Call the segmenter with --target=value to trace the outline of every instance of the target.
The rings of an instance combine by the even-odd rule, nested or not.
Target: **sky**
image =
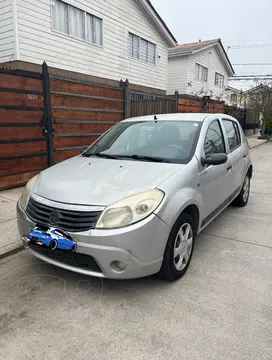
[[[233,65],[236,75],[248,75],[272,74],[272,0],[167,0],[151,0],[151,2],[172,32],[179,44],[203,40],[207,40],[221,38],[230,59]],[[229,85],[242,89],[250,88],[253,84],[248,81],[236,81],[229,82]],[[237,64],[251,64],[270,63],[270,65],[234,65]]]

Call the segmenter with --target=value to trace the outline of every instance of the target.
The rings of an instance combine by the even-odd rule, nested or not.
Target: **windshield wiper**
[[[102,153],[95,153],[91,154],[84,154],[83,156],[87,157],[91,157],[93,156],[110,159],[119,159],[117,160],[124,159],[130,159],[142,161],[156,162],[165,163],[171,163],[171,161],[163,158],[157,157],[148,156],[142,155],[114,155]]]
[[[89,154],[83,155],[86,157],[90,157],[94,156],[108,159],[120,159],[120,157],[115,155],[105,154],[106,153],[101,153],[97,152],[99,153]]]
[[[165,163],[171,163],[171,161],[164,158],[156,157],[142,155],[138,155],[134,154],[136,155],[121,155],[119,156],[125,159],[132,159],[142,161],[158,162]]]

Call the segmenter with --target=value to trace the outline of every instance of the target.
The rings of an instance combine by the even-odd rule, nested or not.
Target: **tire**
[[[196,232],[196,226],[191,216],[186,213],[182,213],[172,228],[169,237],[166,247],[163,260],[162,266],[158,274],[158,276],[170,282],[172,282],[184,276],[190,264],[193,252],[195,240]],[[185,232],[185,238],[187,230],[189,232],[188,237],[188,241],[182,240],[180,234]],[[176,253],[178,253],[178,249],[182,248],[182,242],[184,247],[181,252],[181,254],[174,257],[174,251],[176,248]],[[186,245],[187,247],[187,252],[186,249]],[[182,255],[184,258],[182,259]]]
[[[56,249],[58,244],[57,241],[58,240],[52,240],[49,247],[51,249],[49,250],[53,250],[52,251]]]
[[[247,204],[249,199],[250,189],[250,177],[249,173],[248,173],[245,178],[241,191],[238,196],[237,196],[233,202],[233,205],[240,207],[245,207]]]

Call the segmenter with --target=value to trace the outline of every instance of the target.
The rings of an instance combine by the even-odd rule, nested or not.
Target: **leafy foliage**
[[[261,116],[262,124],[262,131],[263,135],[266,129],[272,129],[272,81],[255,81],[256,85],[246,93],[248,105],[260,112]]]

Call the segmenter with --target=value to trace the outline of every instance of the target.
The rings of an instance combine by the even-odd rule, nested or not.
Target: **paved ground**
[[[16,213],[16,203],[20,196],[22,192],[22,188],[15,188],[15,189],[4,191],[0,191],[0,257],[4,256],[17,249],[21,249],[21,243],[19,234],[17,230]]]
[[[132,281],[103,281],[71,273],[40,262],[24,251],[0,260],[0,359],[38,359],[93,360],[122,359],[151,360],[156,359],[225,360],[272,360],[272,232],[270,227],[272,215],[272,141],[252,150],[255,171],[250,200],[247,208],[241,209],[230,207],[198,238],[193,259],[187,275],[179,282],[168,284],[154,277]]]

